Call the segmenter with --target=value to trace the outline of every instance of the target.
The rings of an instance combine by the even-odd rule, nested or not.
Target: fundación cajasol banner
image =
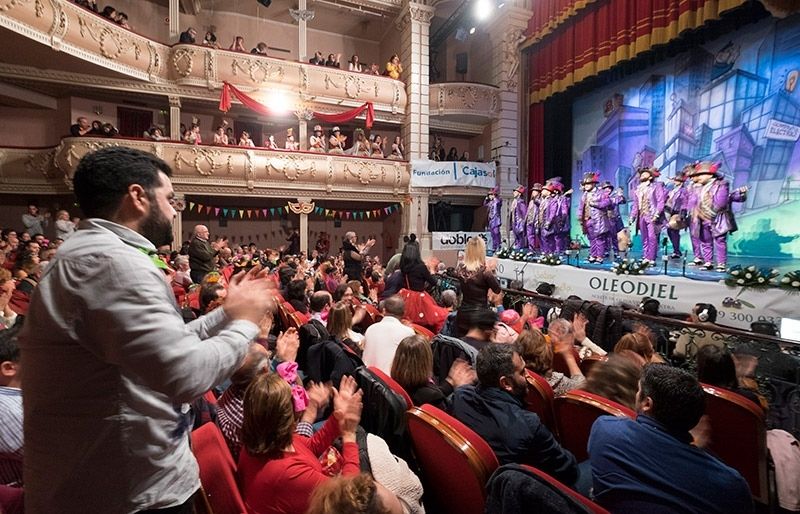
[[[461,161],[448,161],[412,160],[411,187],[460,187],[469,186],[489,189],[496,185],[496,166],[494,162],[485,163]]]

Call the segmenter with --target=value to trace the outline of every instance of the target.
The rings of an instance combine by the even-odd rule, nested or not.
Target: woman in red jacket
[[[313,437],[309,438],[295,434],[295,400],[292,386],[275,372],[258,376],[246,390],[244,398],[244,419],[242,429],[243,450],[240,456],[238,468],[241,492],[250,514],[302,514],[308,509],[310,496],[318,486],[328,480],[332,472],[320,462],[320,455],[327,465],[336,460],[342,475],[356,475],[360,472],[356,431],[361,415],[363,392],[357,391],[356,381],[350,376],[343,377],[338,391],[333,389],[333,414]],[[332,442],[341,435],[344,446],[340,455],[330,449]]]

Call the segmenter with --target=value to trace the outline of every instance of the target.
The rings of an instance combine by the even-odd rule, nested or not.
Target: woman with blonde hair
[[[613,351],[618,354],[628,350],[642,357],[646,364],[653,363],[662,363],[665,361],[655,351],[651,339],[646,334],[639,331],[635,331],[630,333],[623,335],[616,344]]]
[[[353,319],[350,306],[347,303],[340,301],[333,306],[330,311],[327,322],[327,330],[334,340],[361,357],[363,349],[360,345],[363,341],[363,336],[352,331],[352,327]]]
[[[445,409],[447,399],[456,387],[472,384],[476,377],[474,370],[464,361],[459,359],[454,362],[445,381],[438,385],[433,381],[433,357],[431,343],[424,337],[420,335],[412,335],[403,339],[398,346],[393,360],[390,376],[402,386],[412,399],[415,405],[430,404],[439,408]]]
[[[326,482],[316,489],[311,499],[311,505],[306,514],[402,514],[410,511],[410,507],[397,496],[365,473],[354,476],[339,477]]]
[[[539,330],[532,329],[523,331],[515,342],[525,363],[526,368],[541,376],[547,380],[556,396],[580,387],[585,383],[585,379],[574,358],[571,339],[573,334],[567,331],[561,336],[553,338],[555,351],[561,353],[567,363],[570,373],[570,377],[559,372],[553,371],[554,348]]]
[[[502,289],[494,273],[494,266],[496,261],[492,260],[488,266],[486,260],[486,243],[482,237],[477,236],[469,239],[466,246],[465,256],[463,264],[458,267],[456,274],[461,284],[462,302],[456,316],[457,337],[461,337],[469,330],[470,318],[471,313],[479,309],[488,307],[487,296],[489,290],[498,295]]]
[[[239,458],[238,472],[242,496],[250,511],[262,514],[304,513],[309,505],[309,498],[316,488],[329,480],[330,469],[323,469],[323,462],[337,461],[343,476],[359,474],[359,451],[355,433],[361,418],[363,392],[357,391],[356,381],[350,376],[343,377],[338,391],[333,388],[333,415],[328,418],[321,429],[311,438],[295,434],[296,419],[295,410],[299,407],[293,389],[300,386],[290,384],[277,373],[264,373],[255,378],[245,391],[243,406],[244,417],[241,432],[243,448]],[[332,442],[340,435],[343,442],[341,454],[331,449]]]

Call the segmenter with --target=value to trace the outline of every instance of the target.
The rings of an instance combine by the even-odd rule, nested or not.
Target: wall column
[[[527,23],[532,14],[529,10],[507,4],[501,13],[497,12],[488,29],[492,45],[493,83],[500,88],[499,97],[500,101],[498,118],[491,123],[491,137],[492,157],[498,164],[497,170],[498,184],[503,201],[503,232],[508,234],[507,241],[511,245],[513,232],[508,224],[513,190],[520,183],[527,186],[526,182],[520,175],[520,157],[523,147],[522,114],[520,104],[520,56],[519,45],[523,38]]]
[[[290,9],[290,14],[298,23],[298,60],[305,63],[308,59],[307,40],[307,22],[313,20],[315,14],[313,10],[307,9],[307,0],[298,0],[298,9]]]
[[[169,0],[169,37],[171,41],[178,38],[180,33],[179,4],[179,0]]]
[[[402,132],[408,159],[427,159],[429,144],[429,34],[430,24],[436,10],[422,2],[406,1],[395,24],[401,33],[401,50],[399,54],[403,70],[400,78],[405,82],[408,99],[406,119]],[[417,235],[423,255],[429,254],[431,247],[431,234],[427,231],[428,197],[429,192],[427,188],[411,188],[412,204],[404,206],[401,237],[413,232]]]
[[[302,212],[299,215],[300,252],[306,252],[306,256],[309,256],[308,247],[308,239],[309,231],[308,218],[309,214]],[[297,198],[297,202],[301,204],[310,204],[313,200],[309,197]]]
[[[174,206],[176,213],[172,226],[173,232],[173,239],[172,250],[180,250],[183,241],[182,228],[182,213],[186,207],[185,194],[176,192],[174,199]]]
[[[181,99],[177,96],[169,96],[170,114],[169,121],[170,119],[169,136],[171,140],[179,141],[181,138],[180,130],[181,108]]]

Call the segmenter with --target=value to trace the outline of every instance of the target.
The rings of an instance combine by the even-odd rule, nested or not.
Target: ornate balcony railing
[[[499,88],[487,84],[461,82],[453,83],[436,83],[430,85],[429,100],[429,111],[432,118],[441,117],[445,119],[452,118],[463,122],[484,125],[497,117],[500,110]]]
[[[264,195],[286,197],[314,195],[321,197],[362,200],[366,197],[377,200],[395,199],[407,193],[410,179],[409,163],[399,161],[307,152],[291,152],[231,146],[193,145],[178,142],[141,140],[137,139],[79,137],[65,138],[55,150],[52,160],[55,171],[51,171],[50,176],[69,181],[81,157],[87,153],[108,146],[125,146],[150,152],[165,160],[173,170],[172,182],[177,191],[187,193],[225,195]]]
[[[354,106],[370,101],[379,113],[405,114],[407,98],[404,83],[390,78],[354,73],[320,66],[193,45],[180,44],[170,47],[124,28],[67,0],[0,0],[0,27],[4,27],[55,49],[127,76],[151,82],[199,87],[209,90],[220,89],[224,80],[246,89],[281,89],[296,95],[298,102],[337,106]]]

